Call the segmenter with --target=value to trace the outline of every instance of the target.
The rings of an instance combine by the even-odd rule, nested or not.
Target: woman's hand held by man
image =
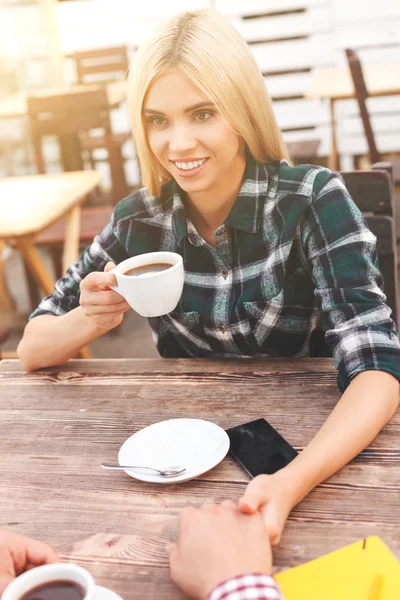
[[[291,510],[296,503],[296,496],[294,487],[292,489],[285,479],[282,471],[272,475],[259,475],[252,480],[248,485],[243,496],[239,501],[239,508],[241,512],[250,515],[259,511],[263,517],[264,523],[269,533],[270,541],[273,546],[279,543],[287,519]]]
[[[108,331],[116,327],[122,322],[124,313],[128,311],[131,307],[121,295],[109,288],[116,285],[116,280],[113,274],[109,273],[115,266],[113,262],[109,262],[105,265],[104,272],[91,272],[81,281],[80,288],[80,305],[85,316],[91,318],[95,323],[98,328]]]

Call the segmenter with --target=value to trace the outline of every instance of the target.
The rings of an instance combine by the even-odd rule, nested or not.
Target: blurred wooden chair
[[[113,181],[119,182],[121,163],[118,149],[115,144],[111,129],[109,114],[107,92],[105,88],[88,88],[78,93],[71,91],[63,94],[27,97],[27,102],[32,141],[36,165],[38,173],[42,174],[46,172],[46,166],[43,151],[43,141],[45,137],[50,135],[55,136],[61,140],[68,138],[71,151],[79,151],[81,133],[94,128],[101,128],[104,132],[104,137],[109,156],[110,166]],[[114,205],[111,201],[108,205],[89,207],[83,206],[81,210],[80,233],[80,245],[88,245],[93,239],[93,223],[97,228],[96,234],[108,223]],[[57,279],[62,276],[60,255],[65,236],[65,220],[50,227],[36,238],[36,245],[48,247],[52,257]],[[125,191],[116,186],[119,191],[114,196],[115,202],[122,198]],[[67,152],[68,148],[61,143],[62,153]]]
[[[98,129],[102,131],[101,135],[103,146],[107,151],[110,168],[113,193],[113,203],[115,204],[129,193],[126,181],[124,167],[119,143],[112,131],[110,117],[110,111],[107,88],[95,86],[80,86],[63,93],[55,93],[31,96],[27,97],[27,106],[36,165],[39,173],[45,173],[45,164],[42,147],[42,139],[46,136],[56,136],[59,140],[64,170],[70,170],[71,158],[68,154],[80,154],[91,130]]]
[[[92,50],[75,52],[67,57],[74,61],[76,70],[77,84],[83,84],[95,83],[97,84],[106,83],[110,81],[124,78],[128,69],[129,63],[126,46],[112,47]],[[87,153],[92,168],[95,169],[96,159],[94,153],[97,150],[106,148],[106,141],[103,135],[96,135],[92,133],[87,133],[81,137],[82,146]],[[123,145],[131,139],[131,131],[113,134],[114,139],[114,143],[119,149],[120,159],[123,164],[124,159],[122,152]],[[125,177],[124,169],[122,167],[121,172],[121,176]]]
[[[380,163],[383,159],[381,154],[378,150],[366,101],[369,96],[365,81],[361,64],[357,54],[353,49],[346,49],[346,55],[354,87],[355,94],[359,109],[367,142],[371,164]],[[395,186],[400,185],[400,159],[393,158],[389,159],[392,165],[393,181]],[[400,149],[400,141],[399,143],[399,151]]]
[[[345,184],[354,202],[364,214],[369,227],[377,238],[377,254],[380,268],[384,281],[384,289],[387,299],[387,304],[392,310],[392,317],[398,327],[400,323],[398,285],[397,251],[394,215],[395,211],[391,163],[381,163],[374,164],[372,170],[364,171],[341,172]],[[331,351],[324,339],[325,332],[317,326],[312,335],[312,356],[321,357],[331,356]]]
[[[80,84],[119,79],[123,79],[127,71],[129,64],[126,46],[113,47],[75,52],[68,56],[75,61],[77,81]]]

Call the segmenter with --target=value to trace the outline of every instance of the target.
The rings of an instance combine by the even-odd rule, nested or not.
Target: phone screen
[[[284,467],[289,463],[297,456],[297,452],[265,419],[261,418],[245,424],[228,429],[227,433],[230,439],[230,454],[243,468],[252,478],[260,474],[272,474]]]

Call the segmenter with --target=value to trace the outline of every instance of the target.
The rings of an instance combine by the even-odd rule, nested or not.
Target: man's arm
[[[248,574],[235,577],[228,580],[217,586],[211,593],[208,600],[285,600],[281,594],[277,584],[271,576],[263,574]]]
[[[186,595],[194,600],[283,600],[276,584],[270,575],[272,566],[272,557],[269,537],[260,513],[249,516],[242,514],[233,502],[225,501],[220,505],[208,504],[199,509],[189,506],[182,511],[179,522],[179,541],[169,547],[171,578],[183,591]]]

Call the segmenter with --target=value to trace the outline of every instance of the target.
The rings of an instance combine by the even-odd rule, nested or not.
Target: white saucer
[[[95,591],[95,600],[123,600],[120,596],[111,590],[107,588],[97,585],[96,584]]]
[[[125,472],[132,477],[142,481],[155,483],[170,484],[186,481],[196,477],[210,470],[223,460],[229,450],[230,442],[228,435],[222,428],[211,422],[198,419],[181,418],[158,422],[139,431],[126,440],[120,449],[118,459],[120,465],[137,465],[161,468],[174,465],[187,467],[185,471],[177,476],[166,478],[149,471],[141,470],[126,470]]]

